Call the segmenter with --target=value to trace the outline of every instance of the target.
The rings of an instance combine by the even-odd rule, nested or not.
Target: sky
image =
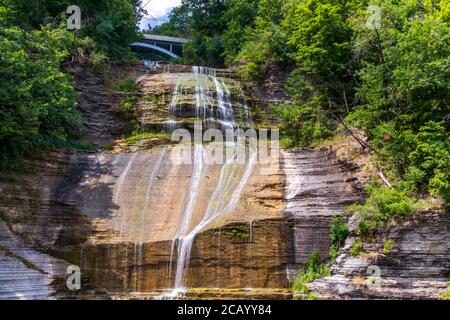
[[[168,15],[173,7],[175,7],[181,4],[181,0],[148,0],[144,0],[142,4],[146,5],[145,8],[149,14],[141,20],[141,29],[148,29],[149,22],[151,26],[154,27],[163,23],[168,20]],[[149,2],[146,6],[147,1]]]

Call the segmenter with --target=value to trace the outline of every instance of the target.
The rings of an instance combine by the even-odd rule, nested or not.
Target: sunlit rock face
[[[176,234],[185,223],[186,235],[200,225],[212,203],[222,208],[229,203],[245,171],[245,165],[235,170],[224,171],[222,165],[204,165],[199,173],[195,165],[177,165],[172,162],[175,147],[171,147],[131,154],[118,154],[102,155],[97,158],[98,163],[83,173],[83,179],[63,197],[69,202],[76,203],[76,209],[94,221],[95,232],[80,248],[80,253],[70,249],[66,259],[79,262],[89,273],[96,286],[116,290],[128,290],[140,292],[171,288],[175,286],[181,236]],[[287,287],[289,279],[304,263],[313,250],[317,250],[325,259],[329,250],[329,224],[332,216],[342,214],[346,205],[359,199],[360,195],[355,191],[351,176],[329,162],[324,152],[309,151],[283,153],[280,167],[267,175],[260,164],[255,165],[234,209],[228,212],[221,212],[197,231],[185,267],[182,285],[188,287]],[[196,199],[190,211],[191,218],[186,222],[185,217],[186,206],[192,198]],[[228,180],[231,185],[223,184],[219,180]],[[101,168],[112,168],[103,172]]]
[[[204,163],[199,171],[198,164],[174,164],[175,147],[166,147],[153,150],[127,154],[113,154],[92,156],[91,165],[81,173],[82,179],[73,185],[61,186],[64,192],[58,195],[67,203],[72,203],[75,209],[91,220],[94,228],[92,235],[80,246],[79,251],[68,248],[63,255],[67,260],[79,263],[83,270],[89,270],[93,281],[101,287],[142,291],[172,287],[177,266],[177,252],[180,242],[172,240],[183,238],[180,227],[187,235],[197,227],[195,242],[191,250],[191,258],[186,264],[186,281],[196,286],[214,286],[219,282],[229,285],[225,287],[263,285],[267,282],[277,286],[286,286],[284,267],[287,255],[283,239],[286,233],[281,231],[283,198],[282,190],[283,176],[279,170],[274,170],[270,175],[261,174],[262,165],[256,164],[249,172],[247,164],[226,165]],[[250,172],[241,191],[236,195],[243,178]],[[279,268],[277,276],[269,273],[270,268]],[[242,254],[245,258],[241,267],[239,261]],[[225,209],[234,200],[236,206]],[[262,270],[263,275],[257,276],[257,270]],[[204,154],[208,152],[210,146],[205,146]],[[269,219],[280,221],[274,225]],[[275,244],[272,252],[267,249]],[[260,281],[250,280],[258,276]],[[189,212],[185,211],[189,202]],[[209,213],[211,218],[205,220]]]
[[[345,215],[345,210],[349,205],[362,200],[361,188],[357,180],[341,165],[333,162],[325,151],[317,150],[299,150],[295,151],[282,151],[283,159],[283,171],[286,178],[285,196],[287,201],[284,211],[284,215],[290,222],[292,230],[292,258],[288,267],[288,276],[292,280],[313,251],[317,251],[323,260],[328,258],[330,246],[330,223],[333,216]]]

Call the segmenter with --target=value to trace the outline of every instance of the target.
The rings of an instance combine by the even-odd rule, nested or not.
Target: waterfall
[[[204,150],[203,146],[199,144],[194,144],[194,160],[193,169],[191,177],[187,199],[181,221],[177,229],[174,237],[172,242],[171,251],[170,263],[169,268],[169,276],[171,275],[173,256],[175,247],[177,240],[182,242],[188,231],[190,225],[200,186],[201,179],[203,168],[203,164]]]
[[[208,68],[194,66],[192,69],[192,73],[194,77],[195,83],[195,95],[196,99],[195,114],[196,118],[199,118],[205,120],[209,114],[212,103],[212,96],[211,92],[209,88],[209,80],[208,76],[209,72]]]
[[[180,243],[181,247],[178,256],[175,283],[175,290],[179,292],[184,289],[183,285],[185,270],[189,261],[192,245],[196,235],[211,223],[224,214],[232,212],[236,207],[241,194],[253,170],[256,160],[256,153],[250,153],[249,160],[237,186],[233,183],[235,180],[235,176],[239,176],[239,171],[242,165],[236,163],[234,158],[227,161],[222,168],[218,184],[209,202],[208,208],[204,214],[203,218],[198,225],[194,227],[192,231],[188,233]],[[226,195],[232,194],[229,198]]]
[[[234,114],[232,106],[231,98],[231,94],[223,79],[220,83],[216,76],[213,78],[217,94],[218,106],[217,114],[217,118],[222,130],[232,129],[236,126],[234,122]]]
[[[117,181],[116,185],[117,185],[114,195],[114,203],[119,203],[119,197],[120,197],[123,186],[124,183],[128,175],[135,160],[138,155],[138,153],[134,153],[132,157],[130,157],[130,158],[125,169],[122,173]]]
[[[174,89],[173,94],[172,100],[169,106],[169,113],[175,116],[176,116],[177,109],[178,103],[183,94],[182,86],[181,85],[183,80],[183,76],[181,76],[178,80],[176,84]]]
[[[177,244],[177,260],[174,285],[174,289],[168,297],[177,297],[185,288],[184,282],[186,270],[189,263],[192,246],[197,234],[220,217],[235,210],[241,195],[252,173],[257,160],[257,155],[255,149],[250,151],[245,165],[238,163],[238,157],[245,149],[245,139],[236,141],[231,144],[233,156],[228,158],[222,167],[218,181],[207,207],[199,223],[189,230],[191,224],[193,209],[196,202],[202,167],[201,161],[194,165],[188,197],[185,206],[183,217],[172,243],[171,261],[169,271],[171,275],[172,258]],[[196,116],[205,120],[207,115],[206,107],[213,105],[210,101],[212,96],[208,85],[204,85],[210,76],[215,84],[218,105],[217,118],[221,124],[222,129],[231,129],[235,128],[234,115],[230,92],[224,82],[217,79],[215,70],[201,67],[192,67],[196,86],[195,90],[196,96]],[[202,158],[203,148],[195,146],[196,159]]]

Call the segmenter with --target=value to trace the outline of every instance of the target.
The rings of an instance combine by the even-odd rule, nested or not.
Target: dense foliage
[[[79,138],[80,116],[75,109],[76,103],[76,95],[72,83],[72,79],[61,71],[61,64],[70,58],[79,57],[87,57],[94,67],[105,63],[107,57],[114,59],[126,59],[132,56],[127,44],[136,36],[138,14],[135,5],[141,1],[128,0],[100,1],[77,1],[82,10],[84,23],[81,31],[68,31],[66,25],[66,10],[71,1],[59,0],[52,1],[22,0],[0,0],[0,170],[14,166],[19,157],[25,154],[33,154],[38,149],[70,145],[80,147]]]
[[[219,1],[209,0],[184,0],[165,28],[181,30],[195,40],[185,49],[189,62],[219,65],[224,63],[237,66],[236,70],[244,80],[257,81],[264,76],[268,65],[275,63],[295,67],[285,87],[292,97],[292,101],[272,106],[273,110],[280,120],[284,135],[283,146],[304,146],[331,135],[339,126],[347,131],[357,128],[363,129],[369,139],[364,146],[372,150],[377,166],[382,168],[394,189],[388,192],[381,186],[371,189],[376,198],[380,195],[390,198],[389,192],[401,198],[427,194],[450,201],[450,2],[442,0],[349,0],[254,0],[250,1],[232,0]],[[377,200],[373,199],[366,211],[378,208]],[[199,15],[205,19],[201,23],[197,22]],[[184,19],[178,19],[180,11]]]
[[[0,0],[0,6],[9,10],[12,14],[12,23],[26,30],[37,29],[46,24],[58,25],[67,19],[66,11],[69,5],[76,5],[80,7],[82,16],[82,28],[78,33],[82,36],[88,36],[94,40],[100,50],[104,51],[110,58],[117,60],[130,59],[131,53],[128,44],[136,39],[138,29],[137,24],[144,12],[141,8],[142,0],[99,0],[95,1],[87,0],[79,0],[75,1],[67,0]]]

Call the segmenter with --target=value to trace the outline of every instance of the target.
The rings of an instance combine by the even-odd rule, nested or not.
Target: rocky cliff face
[[[181,236],[197,228],[184,273],[183,286],[196,288],[286,288],[314,249],[325,259],[329,250],[329,225],[332,216],[343,214],[348,204],[360,201],[363,195],[352,165],[333,162],[327,150],[302,150],[282,152],[280,166],[261,163],[241,165],[224,165],[194,162],[181,164],[174,161],[181,145],[118,140],[126,127],[117,108],[118,98],[107,91],[101,79],[89,71],[75,68],[77,87],[80,91],[79,107],[84,116],[84,132],[98,151],[86,152],[64,150],[44,155],[26,163],[27,171],[2,176],[0,180],[0,208],[2,215],[0,227],[0,298],[49,298],[64,287],[65,270],[68,264],[80,265],[83,275],[83,287],[105,289],[125,298],[130,292],[148,293],[173,288],[176,281]],[[314,282],[312,288],[323,295],[344,298],[379,297],[434,297],[448,275],[448,221],[437,215],[425,215],[410,222],[389,226],[387,233],[380,233],[377,243],[393,238],[399,249],[384,257],[377,255],[382,274],[384,289],[380,291],[368,291],[359,285],[360,276],[373,261],[368,259],[372,254],[356,259],[348,255],[349,241],[334,268],[334,277]],[[173,131],[178,125],[191,130],[199,98],[207,97],[206,109],[215,117],[232,103],[238,121],[245,122],[245,103],[239,83],[225,70],[216,71],[216,83],[207,76],[200,79],[192,75],[190,67],[164,65],[138,78],[139,98],[135,112],[143,129]],[[213,154],[214,142],[203,147],[201,154]],[[195,146],[189,146],[195,161],[199,149]],[[112,143],[116,146],[110,151],[102,151],[102,147]],[[218,88],[227,88],[230,94],[225,98]],[[375,243],[373,248],[364,248],[370,252],[380,252]],[[203,121],[215,128],[218,123]],[[284,291],[280,291],[282,296],[290,296]],[[398,292],[399,287],[410,289]]]
[[[309,286],[312,290],[328,297],[346,299],[364,298],[373,299],[438,299],[440,294],[446,290],[450,273],[450,262],[449,255],[450,241],[449,234],[450,219],[448,214],[432,212],[423,212],[408,221],[392,220],[384,230],[378,231],[372,244],[363,245],[361,256],[354,257],[349,252],[352,243],[357,240],[351,236],[347,241],[343,251],[332,268],[333,276],[328,278],[317,280]],[[395,244],[394,248],[387,251],[382,248],[388,239]]]
[[[339,167],[329,164],[325,153],[310,151],[285,153],[280,167],[269,170],[269,164],[255,164],[243,186],[242,193],[235,194],[249,166],[205,164],[198,171],[198,164],[174,164],[175,146],[144,148],[117,148],[111,152],[56,152],[30,164],[30,168],[40,168],[33,173],[17,175],[14,181],[3,183],[2,189],[8,198],[7,210],[12,222],[22,215],[22,211],[28,211],[28,220],[10,225],[12,231],[33,246],[81,267],[91,286],[117,292],[149,292],[173,287],[178,260],[179,241],[175,241],[189,199],[196,199],[186,227],[189,231],[202,221],[204,214],[238,196],[235,208],[210,220],[195,237],[185,272],[185,285],[189,287],[233,288],[238,287],[284,288],[313,249],[318,249],[324,256],[328,251],[328,227],[330,216],[341,213],[344,204],[353,201],[351,184]],[[196,77],[184,70],[170,70],[166,66],[163,73],[139,77],[139,87],[142,97],[136,110],[142,125],[153,129],[175,119],[188,128],[200,96],[208,96],[206,109],[218,112],[226,107],[220,106],[221,100],[233,105],[233,113],[238,116],[245,107],[240,86],[229,78]],[[121,114],[114,109],[118,99],[108,95],[102,86],[102,82],[88,71],[75,69],[81,110],[85,118],[85,132],[94,144],[99,146],[109,143],[118,137],[123,127],[113,125],[121,120]],[[220,97],[219,88],[228,90],[228,98]],[[202,152],[211,154],[214,144],[209,144]],[[214,74],[225,76],[227,72],[218,70]],[[169,112],[174,105],[179,113]],[[285,192],[290,195],[286,202]],[[322,203],[329,196],[330,201]]]
[[[299,270],[304,264],[313,251],[317,251],[324,261],[328,258],[330,247],[330,224],[333,216],[343,215],[347,206],[356,202],[362,201],[361,187],[358,181],[346,167],[340,164],[333,164],[326,151],[322,150],[300,150],[296,151],[283,151],[283,168],[286,179],[285,193],[287,200],[287,204],[284,210],[284,214],[289,221],[292,234],[292,250],[290,262],[288,266],[288,277],[293,280]]]
[[[358,217],[357,213],[351,217],[349,223],[351,233],[344,246],[340,255],[332,267],[332,276],[327,278],[314,281],[310,286],[311,290],[325,297],[336,299],[436,299],[447,287],[450,275],[449,258],[450,243],[449,230],[449,215],[438,211],[423,211],[418,213],[411,220],[393,219],[382,229],[378,229],[374,235],[373,239],[359,239],[353,235],[357,225]],[[371,176],[376,175],[369,152],[365,150],[350,137],[344,136],[337,136],[331,141],[325,143],[329,159],[351,170],[360,183],[364,184],[368,182]],[[364,243],[361,255],[355,256],[350,255],[350,248],[356,241]],[[361,139],[365,139],[362,133],[357,132]],[[383,248],[388,241],[391,245]]]

